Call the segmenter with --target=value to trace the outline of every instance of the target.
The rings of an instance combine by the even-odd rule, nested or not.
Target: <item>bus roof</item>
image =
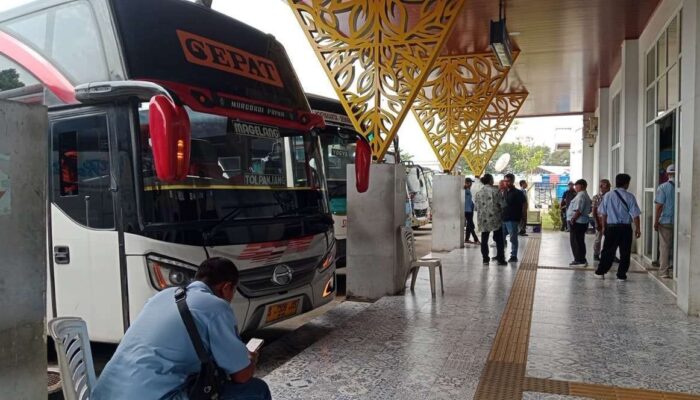
[[[80,4],[82,8],[92,7],[92,12],[82,13],[84,19],[93,16],[99,21],[89,21],[99,30],[88,38],[82,37],[76,46],[95,48],[94,55],[104,54],[107,61],[101,80],[119,80],[123,79],[151,81],[165,87],[176,95],[181,101],[197,111],[212,113],[273,125],[286,125],[290,128],[308,129],[321,120],[311,115],[309,106],[298,79],[284,48],[274,37],[209,8],[184,0],[39,0],[0,13],[0,26],[7,26],[5,39],[14,51],[14,61],[36,76],[48,88],[47,76],[59,75],[59,81],[72,90],[71,86],[94,82],[95,78],[86,77],[76,72],[93,71],[89,68],[63,65],[52,48],[43,49],[35,43],[26,41],[22,34],[15,34],[11,26],[25,17]],[[68,54],[84,54],[83,50],[67,48],[72,45],[64,40],[62,46]],[[48,63],[54,67],[37,72],[32,70]],[[90,65],[90,59],[83,59],[81,63]],[[29,63],[16,59],[18,54]],[[13,54],[6,54],[12,61]]]
[[[296,122],[300,117],[297,113],[310,111],[299,81],[283,46],[272,36],[261,32],[241,22],[203,6],[182,0],[111,0],[112,6],[129,78],[160,83],[176,93],[181,99],[191,107],[203,112],[227,112],[250,114]]]
[[[353,125],[341,103],[336,99],[330,98],[323,96],[307,93],[306,96],[313,112],[323,116],[326,124],[338,126],[349,129],[354,130]]]

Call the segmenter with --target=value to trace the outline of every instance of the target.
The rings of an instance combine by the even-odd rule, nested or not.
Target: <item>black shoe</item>
[[[491,259],[489,258],[483,258],[483,263],[484,265],[488,265],[490,263]]]
[[[614,257],[613,262],[616,263],[620,263],[620,259],[618,257]]]
[[[497,263],[498,266],[506,266],[509,264],[504,260],[498,260]]]
[[[518,261],[517,257],[510,257],[508,261],[509,262],[518,262]]]
[[[600,261],[600,256],[598,255],[594,255],[593,259],[595,260],[593,261]]]

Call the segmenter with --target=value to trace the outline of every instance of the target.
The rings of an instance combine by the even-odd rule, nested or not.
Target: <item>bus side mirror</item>
[[[367,192],[369,185],[370,166],[372,158],[372,152],[368,140],[359,137],[356,143],[355,159],[356,190],[360,193]]]
[[[162,95],[156,95],[151,98],[149,105],[149,128],[155,169],[158,179],[164,182],[175,182],[183,180],[187,177],[189,169],[191,141],[191,132],[190,121],[186,110],[180,105],[176,105],[169,97]]]

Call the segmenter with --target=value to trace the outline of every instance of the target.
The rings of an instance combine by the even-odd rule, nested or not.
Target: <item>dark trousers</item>
[[[504,245],[504,237],[502,229],[493,232],[493,237],[496,244],[497,253],[496,260],[505,262]],[[488,244],[490,232],[481,232],[481,250],[482,256],[484,260],[489,260],[489,244]]]
[[[586,254],[585,235],[587,230],[588,224],[576,223],[570,225],[570,244],[575,261],[580,262],[586,262]]]
[[[560,231],[563,231],[568,230],[568,225],[567,227],[568,222],[566,218],[566,211],[567,210],[563,209],[561,211],[561,219],[562,223],[560,229]]]
[[[478,238],[475,231],[475,225],[473,219],[474,213],[472,212],[465,212],[466,229],[465,240],[469,240],[470,237],[473,237],[474,241],[477,242]]]
[[[618,267],[617,278],[626,279],[626,275],[629,268],[632,242],[633,238],[633,233],[631,225],[614,225],[606,227],[604,234],[603,248],[601,254],[601,259],[595,274],[601,275],[607,273],[611,267],[617,250],[619,247],[620,257],[620,262]]]

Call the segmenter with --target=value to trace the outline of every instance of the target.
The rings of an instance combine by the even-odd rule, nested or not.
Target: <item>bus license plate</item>
[[[268,306],[266,316],[265,322],[270,323],[291,316],[298,314],[301,299],[298,298],[293,300],[271,305]]]

